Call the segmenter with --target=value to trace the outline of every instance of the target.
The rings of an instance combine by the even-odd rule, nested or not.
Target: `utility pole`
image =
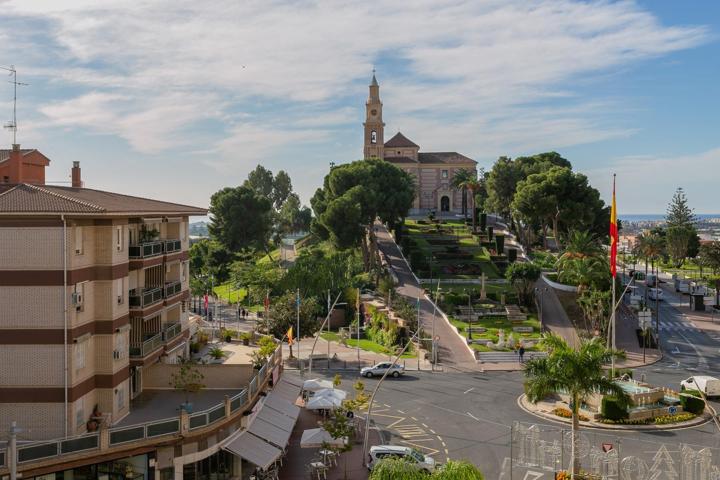
[[[438,285],[436,291],[435,301],[433,303],[434,309],[433,307],[432,330],[432,339],[431,364],[432,372],[436,371],[435,370],[435,364],[437,360],[437,356],[436,347],[437,340],[435,334],[435,323],[437,308],[437,302],[439,301],[440,287],[440,280],[438,277]]]
[[[302,377],[303,371],[303,367],[301,358],[300,353],[300,343],[301,339],[300,328],[300,298],[299,287],[296,292],[296,302],[297,332],[296,337],[298,341],[297,349],[298,355],[298,363],[300,371]]]
[[[330,331],[330,323],[329,318],[330,320],[332,309],[331,311],[331,306],[330,289],[328,289],[327,297],[327,301],[328,319],[326,330],[329,335]],[[327,345],[327,366],[329,372],[330,370],[330,340],[328,334]]]

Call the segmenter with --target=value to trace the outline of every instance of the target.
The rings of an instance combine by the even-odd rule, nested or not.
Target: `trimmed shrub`
[[[491,239],[493,238],[493,231],[494,231],[492,226],[488,226],[487,229],[488,238]]]
[[[606,395],[603,398],[601,404],[601,415],[606,419],[615,421],[619,420],[628,419],[628,414],[625,408],[621,407],[616,397]]]
[[[688,394],[689,391],[686,391],[681,394],[680,399],[683,410],[692,413],[700,415],[704,411],[705,407],[705,401],[701,398]]]
[[[483,232],[485,231],[487,224],[487,214],[485,213],[480,213],[479,217],[480,231]]]
[[[499,255],[502,255],[504,251],[505,240],[505,236],[503,235],[496,235],[495,239],[496,247],[496,251],[497,251]]]
[[[514,263],[517,259],[517,249],[514,248],[510,248],[508,251],[508,260],[510,263]]]

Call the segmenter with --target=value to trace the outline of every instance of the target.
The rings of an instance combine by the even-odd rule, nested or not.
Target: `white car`
[[[682,381],[681,382],[681,390],[697,390],[703,393],[708,397],[716,397],[720,396],[720,379],[709,376],[694,376]]]
[[[432,473],[436,467],[436,463],[433,458],[425,455],[415,449],[406,446],[384,445],[372,446],[369,453],[370,457],[368,467],[371,471],[382,459],[391,458],[403,459],[409,462],[418,468],[418,470],[422,470],[428,473]]]
[[[392,364],[391,362],[382,362],[370,367],[365,367],[361,369],[360,374],[365,377],[370,378],[374,376],[383,376],[386,371],[390,371],[389,375],[391,375],[396,378],[404,374],[404,366],[396,364]]]
[[[648,298],[649,300],[658,301],[662,301],[664,296],[663,292],[664,291],[659,288],[648,288],[647,290]]]

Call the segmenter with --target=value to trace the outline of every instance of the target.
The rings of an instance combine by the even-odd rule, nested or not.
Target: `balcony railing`
[[[206,410],[192,413],[189,419],[189,426],[184,431],[178,417],[161,419],[143,423],[109,429],[109,449],[116,447],[120,449],[125,448],[129,442],[138,442],[150,439],[163,438],[171,439],[176,437],[178,433],[186,433],[202,427],[206,427],[228,418],[225,414],[225,402],[223,402]],[[90,433],[68,439],[34,442],[18,447],[18,463],[20,464],[53,458],[58,459],[79,452],[102,452],[98,433]],[[274,367],[283,362],[279,346],[267,363],[253,378],[247,388],[226,400],[230,402],[230,409],[231,415],[243,408],[249,409],[256,400],[259,385],[263,384],[270,375]],[[0,451],[0,466],[7,465],[8,461],[6,452]]]
[[[129,291],[129,302],[130,308],[144,308],[162,301],[164,297],[164,289],[160,287],[145,289],[134,289]]]
[[[177,281],[174,282],[166,283],[164,288],[164,292],[165,298],[168,298],[178,294],[181,292],[182,288],[181,282]]]
[[[182,245],[180,240],[174,239],[172,240],[165,240],[164,243],[164,249],[165,253],[172,253],[180,251],[182,249]]]
[[[168,342],[179,335],[182,330],[182,326],[179,322],[166,327],[163,332],[164,342]]]
[[[129,254],[129,258],[147,258],[157,256],[163,254],[164,241],[152,241],[150,242],[146,242],[136,245],[131,245],[128,250]]]
[[[129,349],[130,353],[130,357],[134,357],[143,358],[159,348],[164,345],[164,337],[162,332],[147,339],[140,344],[136,343],[131,344]]]

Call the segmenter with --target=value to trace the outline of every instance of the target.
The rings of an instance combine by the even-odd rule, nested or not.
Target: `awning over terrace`
[[[270,392],[266,395],[263,403],[259,404],[255,414],[251,419],[248,428],[227,441],[223,448],[263,469],[267,468],[280,458],[288,443],[300,410],[294,403],[299,395],[301,386],[281,379]]]
[[[266,469],[279,459],[282,453],[281,450],[254,435],[248,431],[244,431],[224,446],[224,449],[234,454],[263,469]]]

